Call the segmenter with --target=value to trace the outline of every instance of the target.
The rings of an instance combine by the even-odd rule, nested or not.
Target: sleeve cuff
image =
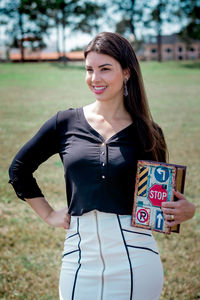
[[[18,198],[24,201],[25,201],[25,198],[29,199],[30,198],[44,197],[44,196],[37,184],[34,178],[32,179],[31,183],[24,185],[23,189],[22,187],[19,180],[16,178],[13,180],[9,179],[8,183],[11,184]]]

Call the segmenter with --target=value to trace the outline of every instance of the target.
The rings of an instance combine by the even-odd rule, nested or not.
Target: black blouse
[[[78,216],[95,209],[104,212],[120,214],[131,215],[132,211],[137,159],[148,159],[152,160],[151,154],[144,153],[141,149],[136,131],[133,123],[117,133],[105,142],[103,137],[89,125],[84,115],[83,108],[60,111],[43,125],[33,138],[24,145],[15,157],[9,169],[10,182],[13,186],[17,195],[20,199],[40,197],[43,195],[33,175],[38,166],[54,154],[59,153],[64,166],[68,207],[70,214]]]

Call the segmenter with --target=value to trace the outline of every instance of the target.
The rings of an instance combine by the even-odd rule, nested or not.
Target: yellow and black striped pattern
[[[147,186],[148,178],[148,168],[146,167],[141,167],[139,170],[139,176],[138,189],[138,193],[137,191],[138,196],[141,196],[146,197]]]

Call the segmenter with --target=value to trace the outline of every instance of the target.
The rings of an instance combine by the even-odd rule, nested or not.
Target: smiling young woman
[[[117,34],[106,32],[97,35],[85,49],[86,67],[86,81],[95,98],[94,102],[86,106],[67,110],[59,112],[44,124],[32,139],[25,144],[15,157],[9,169],[10,180],[19,198],[27,201],[30,205],[46,223],[56,227],[68,228],[64,246],[59,288],[61,300],[154,300],[158,300],[162,289],[163,279],[163,270],[156,243],[150,231],[143,229],[131,227],[131,218],[134,194],[137,160],[142,159],[162,161],[166,160],[166,145],[161,129],[152,119],[149,109],[143,85],[139,64],[132,47],[127,40]],[[65,175],[68,206],[56,212],[45,199],[33,175],[38,166],[55,153],[60,155],[65,171]],[[165,220],[170,220],[173,214],[173,221],[168,223],[170,227],[189,219],[194,215],[195,208],[181,193],[175,193],[179,201],[170,203],[163,209]]]

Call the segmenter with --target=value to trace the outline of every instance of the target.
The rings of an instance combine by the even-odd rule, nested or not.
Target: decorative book
[[[169,201],[178,201],[173,195],[173,188],[182,193],[184,192],[184,187],[186,170],[186,166],[177,165],[157,162],[151,161],[138,161],[135,188],[134,201],[131,225],[142,228],[149,229],[155,231],[169,234],[173,232],[179,233],[180,229],[180,225],[175,226],[170,228],[166,226],[162,210],[161,209],[162,202]]]

